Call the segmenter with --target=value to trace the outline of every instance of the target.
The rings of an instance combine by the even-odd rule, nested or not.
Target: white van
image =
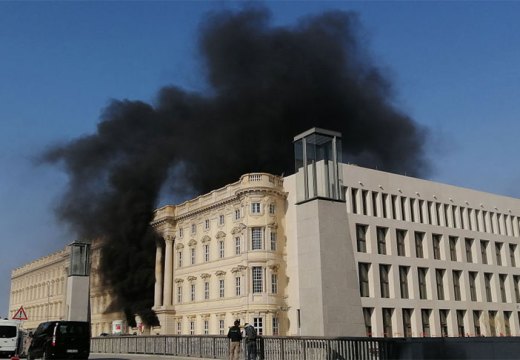
[[[0,319],[0,356],[5,357],[10,357],[18,353],[17,349],[18,350],[21,343],[21,333],[19,327],[20,322],[13,320],[4,320]]]

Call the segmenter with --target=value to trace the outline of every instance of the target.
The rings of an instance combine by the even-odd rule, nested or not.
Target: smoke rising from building
[[[293,26],[275,27],[271,25],[269,10],[259,7],[236,12],[224,11],[208,14],[200,26],[199,46],[209,90],[205,92],[189,92],[175,86],[160,89],[155,105],[137,101],[112,101],[105,111],[95,133],[52,148],[43,156],[46,162],[63,164],[69,177],[69,184],[57,212],[60,218],[70,224],[81,239],[105,238],[105,244],[102,250],[101,271],[105,285],[113,289],[116,296],[113,309],[123,309],[129,315],[139,313],[149,325],[157,321],[150,309],[153,304],[155,241],[160,241],[149,226],[162,189],[167,187],[177,192],[193,191],[193,195],[206,192],[234,181],[247,172],[291,173],[293,169],[292,137],[314,126],[342,132],[344,160],[368,167],[415,176],[427,174],[428,170],[424,146],[428,132],[392,104],[392,86],[364,49],[356,13],[334,11],[303,19]]]

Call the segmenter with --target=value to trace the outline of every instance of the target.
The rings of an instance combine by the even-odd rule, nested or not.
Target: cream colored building
[[[284,177],[263,173],[245,174],[236,182],[178,205],[170,205],[157,209],[152,224],[165,241],[156,248],[156,282],[153,307],[162,325],[151,330],[155,334],[225,334],[235,319],[251,323],[264,335],[345,336],[469,336],[520,335],[520,208],[520,200],[341,163],[341,134],[314,128],[295,138],[296,174]],[[57,253],[13,271],[11,311],[24,304],[41,320],[49,314],[60,314],[62,305],[59,294],[63,294],[66,253]],[[108,301],[96,290],[94,278],[92,289],[95,332],[106,331],[107,317],[101,314]],[[54,282],[52,296],[47,297],[47,285]]]
[[[234,319],[255,324],[261,334],[345,336],[429,336],[520,335],[519,246],[520,200],[341,163],[340,134],[314,129],[295,138],[297,173],[283,178],[263,173],[246,174],[234,183],[176,206],[166,206],[157,210],[153,226],[163,235],[165,242],[157,250],[155,306],[161,325],[157,332],[167,334],[223,334]]]
[[[11,276],[11,287],[9,311],[11,318],[22,306],[27,314],[28,320],[23,321],[23,327],[28,330],[35,329],[41,322],[65,319],[67,311],[66,306],[67,283],[68,271],[70,260],[70,248],[66,247],[65,249],[39,259],[13,270]],[[95,241],[92,247],[91,261],[90,294],[92,334],[96,335],[105,332],[110,334],[113,320],[123,319],[123,313],[104,313],[111,301],[110,294],[102,290],[97,269],[99,262],[99,244]]]

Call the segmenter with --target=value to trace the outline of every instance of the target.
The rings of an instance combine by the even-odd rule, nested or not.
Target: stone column
[[[154,304],[154,308],[158,308],[162,305],[163,295],[162,291],[163,289],[163,269],[162,265],[163,261],[163,255],[162,248],[161,244],[157,244],[156,251],[155,275],[155,285]]]
[[[173,266],[173,237],[169,236],[166,236],[165,241],[166,246],[165,247],[165,258],[164,281],[163,306],[168,306],[172,305],[172,288]]]

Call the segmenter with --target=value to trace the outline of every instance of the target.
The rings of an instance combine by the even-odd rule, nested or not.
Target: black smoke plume
[[[154,105],[138,101],[112,101],[102,116],[96,133],[53,148],[45,154],[45,161],[63,163],[71,181],[58,209],[59,216],[71,224],[81,238],[105,238],[100,269],[105,284],[116,292],[114,308],[123,310],[128,314],[140,313],[148,324],[154,324],[157,320],[150,308],[153,302],[155,241],[160,241],[149,226],[162,189],[166,187],[178,192],[204,193],[234,181],[247,172],[291,173],[293,166],[292,137],[314,126],[339,131],[343,134],[344,160],[364,166],[415,176],[426,175],[428,168],[424,147],[427,131],[393,105],[392,85],[371,59],[363,45],[363,36],[355,13],[334,11],[303,19],[294,26],[276,27],[270,25],[270,12],[261,6],[236,12],[224,11],[208,14],[201,25],[199,42],[201,58],[208,84],[206,92],[189,92],[175,86],[160,89]]]

